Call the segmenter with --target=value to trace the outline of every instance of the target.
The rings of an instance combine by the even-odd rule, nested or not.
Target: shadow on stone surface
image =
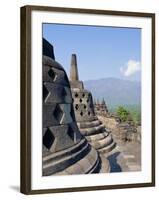
[[[117,162],[117,158],[120,154],[120,152],[115,152],[115,153],[107,157],[108,161],[109,160],[111,170],[110,168],[110,172],[122,172],[122,170],[120,166]]]

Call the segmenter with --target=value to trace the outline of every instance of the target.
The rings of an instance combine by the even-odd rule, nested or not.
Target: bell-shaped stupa
[[[79,81],[77,65],[77,59],[75,54],[72,54],[71,63],[70,80],[71,88],[73,99],[74,108],[77,124],[80,130],[80,131],[86,138],[91,145],[101,153],[107,153],[111,151],[111,150],[115,148],[115,143],[112,137],[112,136],[111,132],[107,129],[97,117],[95,114],[93,101],[91,92],[85,89],[84,90],[83,82]]]
[[[70,85],[65,71],[61,65],[55,61],[52,45],[43,38],[43,135],[42,168],[43,176],[53,175],[54,174],[59,175],[78,174],[82,174],[97,173],[102,172],[101,159],[98,152],[89,144],[85,138],[80,132],[76,123],[73,106]],[[104,172],[109,172],[109,162],[105,159]]]
[[[101,103],[100,103],[98,99],[96,103],[96,100],[94,100],[94,104],[95,114],[98,116],[102,116],[106,117],[109,116],[108,108],[107,108],[104,98],[103,99]]]

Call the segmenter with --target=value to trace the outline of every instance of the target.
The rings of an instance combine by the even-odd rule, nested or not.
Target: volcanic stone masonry
[[[97,102],[94,98],[94,106],[95,114],[101,116],[107,117],[109,115],[107,106],[106,105],[104,98],[103,99],[101,103],[100,103],[98,99]]]
[[[54,174],[58,175],[79,174],[83,174],[105,172],[109,172],[110,168],[109,163],[105,158],[99,156],[99,153],[89,144],[85,138],[80,132],[77,126],[75,118],[70,87],[68,79],[66,73],[61,65],[55,61],[55,58],[52,45],[48,43],[44,38],[43,40],[43,137],[42,166],[43,176],[53,175]],[[96,118],[91,113],[92,119]],[[85,95],[89,95],[89,93],[85,93]],[[91,123],[99,123],[95,121]],[[90,109],[90,114],[92,111]],[[102,133],[106,135],[106,133]]]
[[[77,62],[76,55],[72,54],[71,62],[70,79],[71,88],[73,99],[74,108],[77,124],[81,132],[86,138],[91,145],[101,153],[107,153],[114,149],[116,145],[109,130],[108,131],[102,123],[102,122],[98,120],[97,116],[95,115],[93,102],[91,92],[88,92],[90,91],[84,89],[83,82],[79,80],[78,75]]]

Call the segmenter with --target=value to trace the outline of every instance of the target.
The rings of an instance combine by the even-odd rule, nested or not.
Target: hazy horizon
[[[131,80],[122,78],[114,77],[102,77],[98,79],[91,79],[85,80],[82,82],[93,81],[97,81],[107,79],[116,79],[128,81],[133,82],[137,82],[141,83],[141,80]],[[82,81],[82,80],[81,79],[81,81]]]

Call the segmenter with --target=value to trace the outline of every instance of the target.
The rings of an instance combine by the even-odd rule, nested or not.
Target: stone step
[[[106,158],[106,157],[101,154],[100,153],[101,162],[101,166],[100,173],[109,173],[110,171],[110,166],[109,162]]]
[[[90,174],[93,173],[109,173],[110,171],[110,166],[109,162],[106,158],[105,156],[101,155],[100,156],[100,161],[98,158],[97,161],[94,166],[89,172]],[[65,168],[67,169],[61,172],[56,173],[56,175],[64,175],[73,174],[73,172],[69,172],[74,170],[74,174],[81,174],[82,171],[80,166],[76,163],[77,164],[72,167]]]
[[[89,128],[98,126],[102,123],[98,120],[95,120],[91,122],[85,122],[77,123],[78,127],[82,129],[83,128]]]
[[[116,143],[113,141],[111,144],[103,148],[97,150],[101,153],[107,153],[114,149],[116,147]]]
[[[89,144],[86,144],[82,149],[73,154],[71,154],[67,156],[60,158],[62,159],[56,160],[51,159],[51,160],[46,163],[48,164],[43,164],[43,168],[44,176],[46,172],[47,175],[51,175],[52,174],[63,170],[67,167],[75,163],[79,159],[83,158],[85,156],[89,153],[90,149],[91,148]]]
[[[99,173],[100,169],[100,159],[97,159],[97,160],[93,167],[89,169],[86,173],[86,174]]]
[[[90,117],[83,116],[81,117],[80,115],[81,119],[80,120],[78,113],[76,119],[78,116],[78,121],[79,123],[88,122],[92,122],[96,120],[97,120],[99,119],[95,116],[88,116]]]
[[[49,161],[53,160],[55,161],[60,159],[64,157],[74,153],[78,151],[84,147],[87,143],[86,139],[84,138],[82,139],[81,140],[81,141],[73,146],[62,151],[57,152],[52,154],[46,155],[44,155],[43,159],[42,157],[43,163],[43,164],[47,164],[47,162],[51,162]]]
[[[87,136],[86,138],[88,142],[91,142],[104,139],[105,138],[109,135],[107,132],[101,132],[103,133],[94,134],[96,135]]]
[[[64,170],[69,174],[83,174],[83,173],[87,174],[92,173],[99,172],[100,168],[99,163],[99,158],[98,153],[96,153],[95,149],[92,148],[90,152],[83,158],[77,162],[73,165],[72,165]]]
[[[98,150],[99,149],[103,148],[110,145],[112,142],[113,144],[113,140],[111,134],[108,135],[108,136],[102,139],[94,141],[91,141],[90,143],[94,148]]]
[[[105,127],[102,123],[101,125],[94,127],[88,128],[84,128],[80,129],[81,133],[85,136],[89,136],[95,134],[103,132],[105,132]]]

